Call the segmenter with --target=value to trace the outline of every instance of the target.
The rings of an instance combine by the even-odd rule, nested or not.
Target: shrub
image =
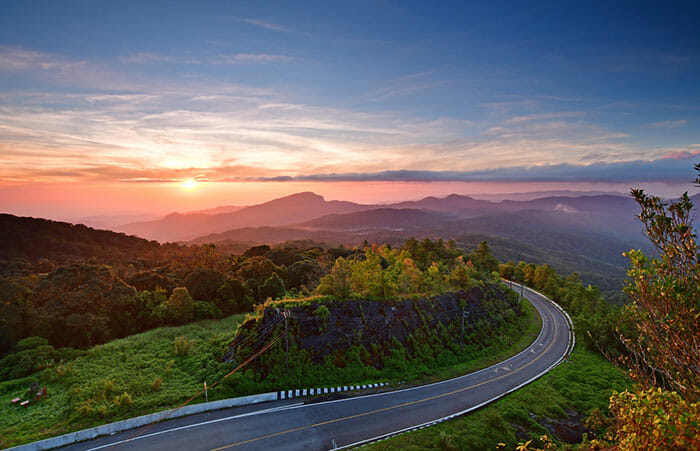
[[[116,407],[127,407],[131,405],[132,403],[132,398],[130,394],[126,392],[124,392],[120,395],[118,395],[114,397],[113,402]]]
[[[194,344],[194,340],[190,340],[183,336],[177,336],[174,340],[174,346],[176,355],[187,355],[190,353],[191,349]]]
[[[650,449],[663,450],[688,449],[700,449],[700,403],[691,403],[685,400],[676,392],[663,391],[659,389],[651,389],[634,393],[627,391],[613,394],[610,399],[610,410],[614,417],[614,434],[619,441],[619,449],[624,450]]]

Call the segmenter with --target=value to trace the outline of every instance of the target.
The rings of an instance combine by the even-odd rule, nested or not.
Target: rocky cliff
[[[225,357],[226,361],[236,361],[238,350],[261,348],[271,337],[284,333],[284,322],[283,311],[287,310],[290,343],[298,349],[306,350],[313,361],[320,363],[328,354],[347,351],[352,346],[362,346],[372,354],[384,354],[398,343],[412,353],[420,342],[426,340],[440,340],[444,346],[452,346],[460,341],[462,315],[465,319],[465,341],[484,340],[496,328],[498,321],[514,319],[519,312],[517,297],[510,291],[495,283],[465,291],[442,294],[427,298],[384,301],[373,301],[357,299],[327,302],[311,302],[284,309],[277,307],[266,307],[260,318],[247,320],[240,328]],[[372,360],[381,367],[381,358]]]

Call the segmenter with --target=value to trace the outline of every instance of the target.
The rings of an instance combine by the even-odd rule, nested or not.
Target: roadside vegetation
[[[483,408],[462,417],[444,422],[432,427],[408,433],[371,445],[367,449],[380,450],[481,450],[496,449],[499,443],[503,444],[503,449],[514,450],[517,446],[530,440],[533,447],[543,445],[540,436],[554,437],[552,424],[569,422],[580,434],[587,426],[594,427],[593,420],[608,408],[609,398],[613,390],[623,390],[631,385],[623,373],[597,353],[586,349],[579,344],[568,360],[530,384]],[[568,447],[559,439],[553,439],[564,450]],[[584,443],[580,449],[588,449]]]
[[[157,315],[167,323],[195,322],[188,324],[158,328],[91,346],[61,347],[74,337],[35,336],[19,339],[0,360],[0,396],[8,402],[16,397],[32,402],[26,407],[11,405],[0,419],[0,446],[11,446],[117,420],[176,407],[201,390],[205,380],[211,385],[237,366],[223,359],[245,315],[234,315],[218,320],[195,319],[210,316],[200,313],[218,309],[214,317],[238,308],[229,300],[242,299],[256,306],[257,315],[278,305],[304,305],[324,298],[329,300],[314,307],[312,314],[320,323],[319,336],[329,329],[328,319],[335,304],[353,295],[383,303],[397,297],[421,299],[446,291],[481,286],[494,280],[497,264],[484,242],[473,254],[466,254],[449,243],[410,240],[403,249],[367,246],[361,250],[282,248],[256,247],[229,261],[231,276],[205,266],[181,274],[184,287],[170,286],[170,293],[159,285],[139,290],[122,281],[118,268],[71,264],[40,277],[38,292],[22,291],[23,300],[47,298],[55,309],[63,301],[91,309],[112,301],[109,293],[133,294],[138,301],[131,317],[122,312],[112,318],[139,322]],[[210,400],[283,389],[385,381],[415,383],[444,378],[481,368],[523,350],[539,332],[539,318],[527,301],[513,311],[505,308],[514,305],[512,300],[493,301],[478,328],[468,327],[463,345],[441,329],[450,342],[447,350],[426,327],[415,332],[406,346],[394,341],[381,365],[367,358],[372,351],[358,346],[320,361],[309,359],[309,353],[292,342],[290,349],[290,376],[284,372],[283,342],[279,339],[267,353],[208,392]],[[162,284],[169,278],[150,271],[130,279],[134,282]],[[339,280],[335,267],[347,266],[349,293],[334,292]],[[252,288],[260,277],[269,282],[256,289],[264,292],[271,286],[279,287],[264,303]],[[201,262],[222,263],[211,248],[195,250]],[[304,279],[301,288],[284,289],[285,284]],[[288,262],[281,267],[266,257]],[[105,341],[107,334],[98,339],[88,334],[88,340]],[[45,387],[48,396],[35,396]],[[193,294],[199,299],[214,299],[210,301],[194,301]],[[203,395],[192,402],[204,402]]]
[[[221,357],[244,315],[234,315],[225,319],[202,321],[183,326],[160,328],[92,347],[62,361],[46,361],[43,368],[26,377],[0,382],[0,398],[7,401],[17,396],[27,399],[26,390],[33,383],[48,389],[48,396],[32,403],[26,408],[8,405],[0,419],[0,447],[7,447],[101,424],[176,407],[201,390],[205,380],[210,385],[234,367],[222,362]],[[254,365],[246,372],[236,373],[208,392],[209,401],[299,386],[302,381],[312,386],[333,386],[345,383],[365,383],[381,381],[415,383],[432,381],[451,377],[484,367],[515,354],[529,345],[539,332],[540,320],[530,303],[524,302],[520,321],[487,346],[472,346],[459,355],[459,363],[452,365],[436,360],[417,365],[398,357],[394,365],[388,365],[382,370],[363,365],[340,368],[330,361],[314,366],[313,379],[307,381],[276,379],[256,380]],[[26,340],[26,353],[40,353],[47,345],[35,339]],[[296,373],[303,363],[298,350],[290,349],[290,368]],[[204,402],[204,396],[199,396],[193,402]]]

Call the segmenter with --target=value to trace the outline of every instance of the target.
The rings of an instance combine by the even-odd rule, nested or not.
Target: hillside
[[[161,247],[159,243],[132,236],[105,230],[98,230],[82,225],[77,225],[37,218],[21,217],[8,214],[0,214],[0,228],[3,232],[0,242],[0,259],[24,258],[33,261],[42,258],[59,261],[64,261],[79,258],[99,257],[106,260],[118,258],[122,259],[142,257],[146,254],[156,251]]]

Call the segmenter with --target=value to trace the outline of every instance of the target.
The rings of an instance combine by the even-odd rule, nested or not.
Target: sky
[[[634,185],[665,196],[693,190],[694,164],[700,162],[700,13],[698,2],[541,2],[241,1],[201,2],[0,1],[0,212],[58,218],[98,214],[159,214],[225,205],[248,205],[299,191],[313,191],[332,199],[383,202],[449,194],[497,193],[566,189],[628,192]]]

